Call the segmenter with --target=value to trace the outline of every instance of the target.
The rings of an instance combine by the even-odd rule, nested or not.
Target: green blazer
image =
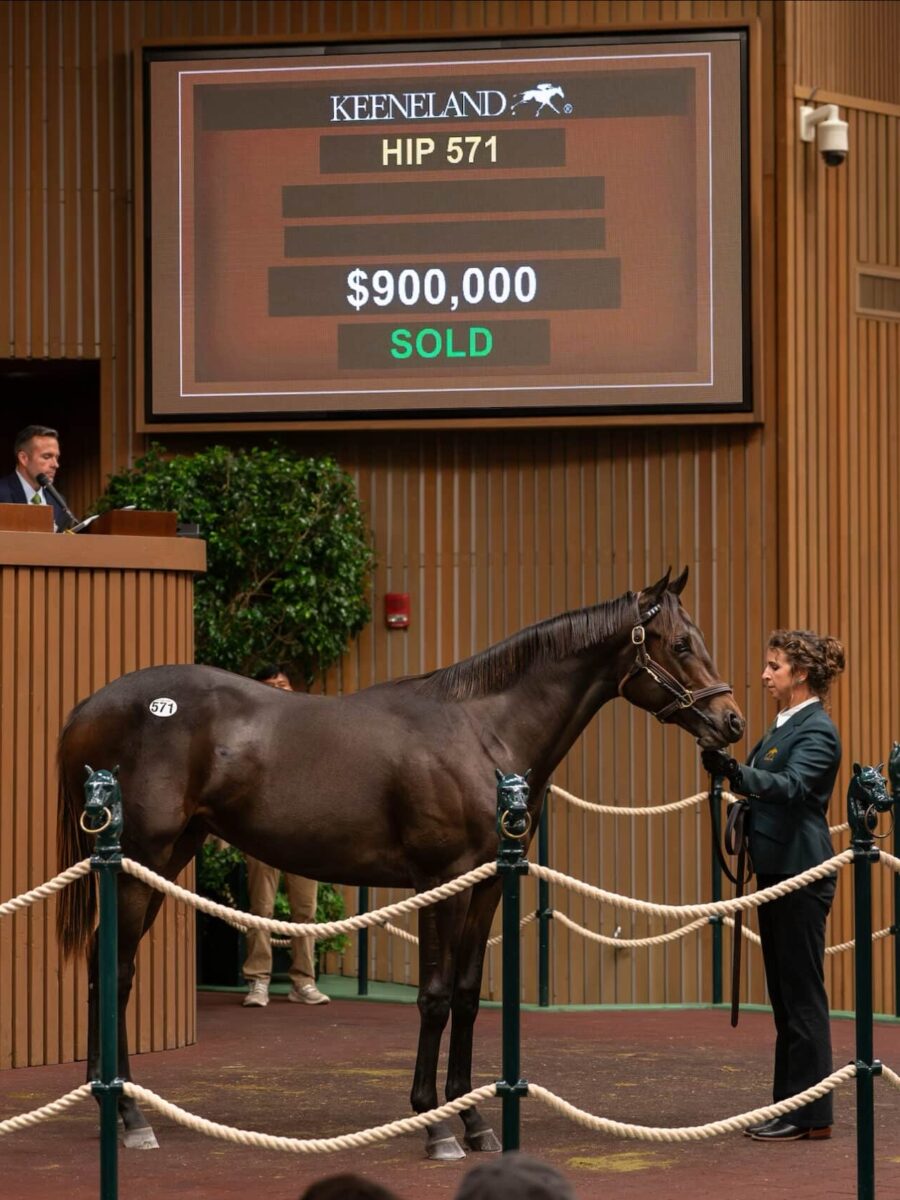
[[[796,874],[832,857],[834,852],[828,830],[827,811],[841,759],[841,743],[835,724],[819,702],[807,706],[786,721],[780,728],[773,726],[750,752],[747,765],[741,767],[734,789],[750,798],[749,845],[751,858],[757,874]]]

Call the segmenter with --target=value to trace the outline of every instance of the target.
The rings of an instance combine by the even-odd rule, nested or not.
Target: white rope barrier
[[[241,1145],[300,1154],[328,1153],[374,1145],[398,1136],[419,1131],[430,1125],[447,1119],[497,1094],[497,1083],[485,1085],[434,1110],[357,1132],[325,1138],[300,1139],[266,1134],[228,1126],[199,1117],[167,1101],[152,1091],[126,1081],[122,1091],[136,1100],[153,1108],[173,1121],[202,1134]]]
[[[430,1125],[444,1120],[497,1095],[497,1083],[485,1085],[433,1110],[359,1131],[325,1138],[297,1138],[272,1135],[210,1121],[168,1101],[151,1090],[126,1080],[123,1085],[123,1093],[194,1132],[239,1145],[298,1154],[328,1153],[371,1146],[405,1134],[418,1132]],[[739,1132],[761,1121],[783,1116],[827,1094],[857,1075],[856,1064],[848,1064],[813,1086],[784,1101],[697,1126],[655,1127],[626,1123],[592,1114],[569,1103],[548,1089],[534,1083],[527,1084],[527,1094],[583,1127],[623,1139],[668,1143],[707,1140],[713,1137]],[[0,1135],[28,1128],[60,1114],[92,1093],[89,1083],[40,1108],[0,1122]],[[881,1074],[893,1087],[900,1088],[900,1076],[884,1065]]]
[[[415,935],[386,921],[381,927],[388,933],[410,943],[418,945],[420,939]],[[537,918],[537,912],[532,912],[521,918],[519,925],[520,930],[527,926]],[[503,942],[502,933],[489,938],[486,944],[488,949]]]
[[[36,1125],[44,1121],[61,1114],[80,1100],[91,1094],[91,1084],[86,1083],[52,1102],[37,1109],[0,1121],[0,1136]]]
[[[554,883],[582,895],[617,907],[660,916],[706,917],[721,916],[758,907],[771,900],[780,898],[836,871],[852,862],[855,853],[849,849],[823,863],[789,879],[742,897],[703,904],[679,905],[661,905],[647,901],[633,899],[592,886],[549,868],[529,862],[529,873],[550,883]],[[896,866],[900,871],[900,858]]]
[[[603,815],[637,817],[668,814],[687,808],[708,800],[709,792],[703,791],[665,805],[627,807],[623,805],[601,805],[587,801],[555,785],[550,785],[548,791],[574,806]],[[829,833],[833,834],[848,831],[850,826],[848,821],[840,824],[829,827]],[[742,798],[728,791],[722,791],[722,797],[729,805],[737,802]]]
[[[574,806],[603,815],[632,817],[669,814],[696,805],[707,800],[709,791],[703,791],[677,801],[655,806],[629,807],[614,805],[602,805],[590,802],[578,797],[556,785],[550,785],[549,791]],[[723,797],[731,804],[740,798],[729,792],[722,792]]]
[[[63,889],[80,877],[90,872],[91,868],[89,859],[85,859],[64,871],[52,879],[34,889],[9,900],[0,905],[0,917],[7,916]]]
[[[567,1102],[539,1085],[528,1083],[528,1095],[542,1101],[559,1113],[585,1128],[625,1139],[672,1143],[704,1140],[724,1134],[739,1132],[758,1122],[785,1115],[806,1104],[822,1097],[856,1075],[856,1064],[849,1064],[825,1078],[818,1084],[787,1100],[700,1126],[674,1127],[651,1127],[625,1123],[594,1115]]]
[[[238,923],[246,928],[264,929],[290,937],[311,936],[318,940],[380,924],[390,919],[447,899],[497,874],[496,861],[488,862],[438,887],[385,907],[338,921],[318,923],[295,923],[267,918],[247,913],[236,914],[234,909],[200,896],[171,882],[132,859],[125,857],[121,863],[122,869],[152,887],[210,915],[218,917],[233,925]]]
[[[282,1137],[226,1126],[200,1117],[127,1080],[123,1092],[196,1132],[238,1144],[302,1154],[325,1153],[373,1145],[399,1135],[415,1132],[497,1095],[497,1084],[487,1085],[427,1113],[336,1137],[304,1139]],[[749,896],[703,905],[658,905],[609,893],[550,869],[528,863],[529,870],[537,876],[581,894],[628,909],[662,916],[697,915],[697,919],[680,929],[641,939],[612,938],[588,931],[558,911],[552,914],[555,920],[593,940],[621,948],[660,944],[679,938],[706,925],[710,916],[724,916],[724,924],[735,925],[726,913],[745,910],[787,894],[852,862],[854,855],[850,849],[811,870]],[[582,1111],[538,1084],[528,1084],[528,1093],[583,1127],[626,1139],[667,1142],[694,1141],[743,1130],[758,1121],[782,1116],[824,1095],[857,1074],[852,1063],[791,1099],[700,1126],[656,1128],[619,1122]],[[293,935],[325,936],[378,924],[395,935],[417,942],[415,936],[389,923],[389,918],[441,901],[497,873],[496,862],[490,862],[442,886],[390,906],[338,922],[297,924],[241,914],[247,925]],[[122,868],[149,885],[213,915],[233,918],[235,910],[192,894],[128,858],[122,860]],[[91,1084],[85,1084],[43,1107],[0,1121],[0,1136],[26,1128],[59,1115],[92,1092]],[[0,905],[0,915],[8,915],[62,889],[92,869],[86,859],[37,888]],[[900,872],[900,859],[881,850],[879,859],[896,872]],[[893,1087],[900,1088],[900,1075],[883,1066],[882,1074]],[[827,949],[829,954],[853,947],[853,941]],[[520,920],[520,929],[538,917],[533,911]],[[888,936],[892,931],[886,928],[873,935],[873,940]],[[758,936],[744,928],[743,935],[758,942]],[[487,944],[496,944],[503,939],[500,934]]]

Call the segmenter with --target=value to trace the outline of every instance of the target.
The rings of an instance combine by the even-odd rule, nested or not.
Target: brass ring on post
[[[509,811],[502,813],[499,822],[501,831],[505,837],[514,840],[523,840],[527,835],[530,829],[531,823],[531,818],[528,812],[524,812],[525,826],[523,832],[519,833],[512,832],[507,828],[508,819],[511,815]]]
[[[890,836],[893,832],[895,823],[895,817],[892,810],[891,824],[890,827],[885,833],[881,834],[876,833],[874,827],[870,830],[873,839],[883,840]],[[866,812],[866,819],[871,814],[875,813],[875,822],[877,825],[878,810],[875,805],[870,805]]]
[[[112,818],[110,807],[104,806],[103,811],[106,815],[105,822],[97,827],[91,827],[85,824],[86,813],[82,812],[79,819],[80,826],[83,831],[92,835],[96,835],[105,830],[111,824]]]

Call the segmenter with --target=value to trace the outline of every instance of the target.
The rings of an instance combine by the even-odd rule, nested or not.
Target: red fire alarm
[[[392,629],[408,627],[410,622],[410,599],[408,593],[386,593],[385,598],[385,615],[386,625]]]

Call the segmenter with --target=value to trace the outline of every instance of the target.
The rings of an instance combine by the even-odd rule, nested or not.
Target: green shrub
[[[330,458],[305,458],[276,443],[267,448],[232,449],[218,444],[190,456],[166,457],[166,450],[157,444],[129,470],[111,477],[96,511],[132,505],[145,509],[174,510],[182,522],[196,523],[207,544],[207,571],[195,580],[195,661],[246,674],[265,662],[285,662],[308,684],[342,655],[350,640],[370,620],[369,579],[373,563],[371,542],[352,478]]]

